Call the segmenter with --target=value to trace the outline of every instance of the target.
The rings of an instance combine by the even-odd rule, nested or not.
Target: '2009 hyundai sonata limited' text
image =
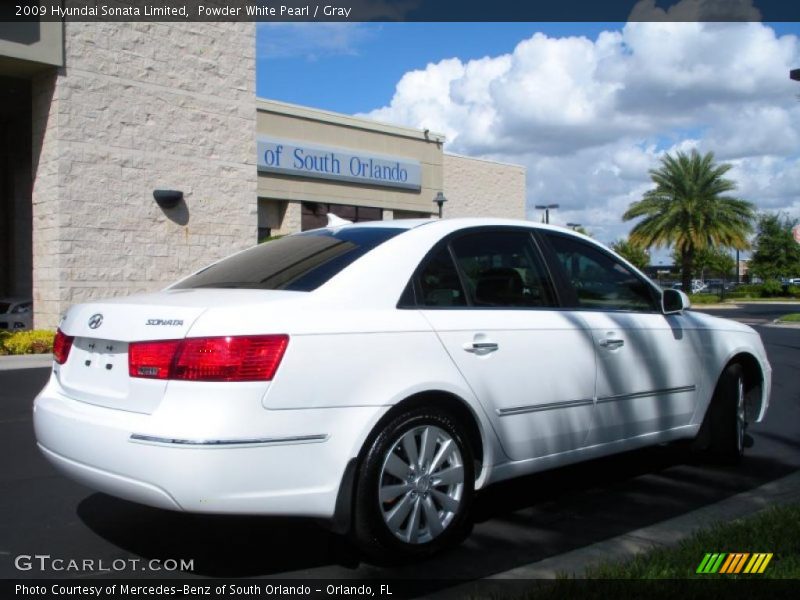
[[[746,425],[765,416],[772,375],[759,334],[745,325],[688,310],[688,298],[678,290],[662,290],[622,258],[589,238],[560,228],[519,221],[454,219],[339,224],[267,242],[214,263],[160,292],[77,305],[67,311],[57,332],[52,376],[34,404],[35,430],[41,452],[66,474],[98,490],[147,505],[187,512],[311,516],[329,521],[336,532],[349,532],[368,553],[425,555],[464,538],[474,491],[497,481],[652,444],[687,438],[722,460],[735,461],[743,454]]]

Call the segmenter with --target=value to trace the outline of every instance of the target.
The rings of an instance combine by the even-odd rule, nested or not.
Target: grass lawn
[[[736,302],[767,303],[795,303],[800,304],[800,299],[792,297],[774,297],[762,298],[758,297],[730,298],[726,294],[726,301]]]
[[[712,526],[683,541],[678,547],[660,549],[642,555],[622,564],[606,564],[590,569],[585,576],[592,578],[608,579],[717,578],[800,578],[800,505],[795,504],[766,510],[753,517]],[[764,573],[759,575],[696,574],[697,569],[706,553],[774,553]]]
[[[657,549],[621,563],[610,562],[588,569],[582,579],[562,576],[553,581],[532,581],[526,593],[514,595],[529,600],[558,600],[565,598],[580,600],[658,600],[662,598],[671,600],[748,598],[748,600],[796,598],[800,583],[791,580],[800,579],[800,503],[765,510],[752,517],[713,525],[696,533],[674,547]],[[773,553],[763,574],[698,574],[697,570],[707,553]],[[510,594],[494,594],[491,598],[506,598]]]
[[[800,322],[800,313],[792,313],[780,317],[778,320],[780,322]]]

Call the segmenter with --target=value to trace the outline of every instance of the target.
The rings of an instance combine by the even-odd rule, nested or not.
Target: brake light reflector
[[[54,359],[57,364],[64,364],[67,360],[74,340],[74,336],[67,336],[58,328],[53,345],[53,353]]]
[[[289,340],[288,335],[264,335],[260,336],[239,336],[192,338],[177,340],[145,342],[134,342],[129,345],[129,375],[133,377],[196,381],[268,381],[272,379],[281,361]]]
[[[129,376],[134,377],[157,379],[168,379],[175,354],[182,340],[168,340],[166,341],[141,342],[131,343],[128,350],[129,366]]]

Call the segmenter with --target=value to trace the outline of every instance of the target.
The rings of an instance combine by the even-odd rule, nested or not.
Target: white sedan
[[[97,490],[155,507],[188,512],[311,516],[327,520],[336,532],[348,532],[372,554],[425,555],[461,540],[469,530],[469,512],[474,492],[496,481],[653,444],[690,437],[717,458],[735,462],[743,453],[746,423],[763,419],[768,403],[772,373],[759,335],[746,325],[686,310],[689,300],[678,290],[661,290],[629,263],[595,241],[563,229],[518,221],[455,219],[392,221],[343,225],[296,234],[243,251],[199,271],[160,292],[72,306],[64,316],[57,335],[52,376],[34,403],[34,423],[40,451],[63,472]]]

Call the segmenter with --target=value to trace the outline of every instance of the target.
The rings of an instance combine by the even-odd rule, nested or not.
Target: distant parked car
[[[693,280],[691,283],[691,294],[695,294],[703,292],[708,289],[704,283],[699,280]],[[682,283],[675,283],[671,289],[682,290]]]
[[[0,330],[18,331],[31,329],[33,321],[33,303],[31,299],[13,298],[2,298],[0,301]]]
[[[709,279],[705,281],[708,292],[715,293],[719,293],[723,290],[728,291],[734,290],[737,285],[735,281],[724,281],[721,279]]]

